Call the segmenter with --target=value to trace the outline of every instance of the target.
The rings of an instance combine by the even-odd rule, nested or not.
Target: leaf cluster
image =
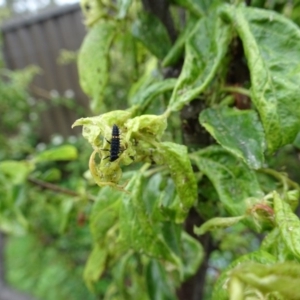
[[[299,218],[292,211],[298,206],[299,186],[284,174],[272,169],[272,155],[295,140],[299,130],[300,116],[298,91],[300,30],[283,12],[288,8],[282,4],[273,8],[265,1],[253,1],[247,6],[240,1],[233,4],[226,1],[202,1],[176,0],[171,3],[173,26],[178,32],[176,40],[172,34],[172,27],[152,8],[135,1],[102,2],[82,1],[87,24],[90,28],[79,52],[80,82],[86,93],[92,97],[92,107],[97,114],[103,107],[104,92],[109,83],[111,58],[120,33],[133,36],[127,40],[138,59],[141,45],[148,52],[142,69],[135,68],[137,73],[143,72],[140,79],[136,80],[128,94],[128,110],[118,110],[78,120],[73,125],[83,125],[83,135],[93,147],[89,166],[92,176],[101,189],[101,196],[94,205],[90,226],[94,241],[94,247],[85,270],[85,279],[91,287],[109,269],[116,270],[106,298],[134,299],[138,296],[153,299],[174,299],[176,290],[181,282],[196,272],[203,258],[203,250],[199,241],[187,233],[181,224],[189,217],[189,211],[194,208],[204,222],[193,230],[197,236],[212,232],[215,242],[226,240],[217,233],[242,222],[244,229],[267,233],[261,245],[257,250],[237,258],[222,274],[214,286],[212,299],[298,299],[292,278],[299,276],[298,247]],[[193,145],[168,138],[172,133],[176,112],[194,110],[196,102],[202,102],[202,108],[196,112],[193,121],[201,125],[214,138],[215,143]],[[110,150],[111,128],[115,123],[120,129],[121,150],[118,160],[111,162],[105,158]],[[166,76],[166,68],[177,71],[180,64],[179,76]],[[240,65],[243,72],[240,78],[232,72]],[[142,269],[136,272],[130,268],[135,265]],[[139,288],[147,286],[147,292],[143,294]],[[190,122],[183,117],[182,124]],[[180,19],[184,12],[185,20]],[[126,286],[128,279],[132,284]]]
[[[55,199],[50,205],[47,199],[34,214],[47,207],[47,221],[41,225],[48,233],[61,234],[68,226],[70,213],[86,208],[93,246],[84,270],[84,279],[90,290],[103,299],[177,299],[182,283],[200,272],[207,271],[206,299],[300,299],[296,284],[300,273],[299,217],[295,214],[299,197],[299,185],[278,168],[284,166],[276,160],[281,154],[286,158],[291,148],[297,153],[300,112],[298,90],[300,58],[300,29],[294,22],[297,6],[277,1],[250,1],[247,5],[241,1],[176,0],[159,2],[165,13],[165,18],[146,1],[121,0],[116,2],[108,1],[83,0],[81,4],[89,30],[79,52],[78,63],[81,87],[91,98],[91,107],[96,115],[76,120],[73,126],[83,126],[83,136],[92,148],[85,178],[95,186],[88,186],[77,178],[69,187],[76,190],[77,203],[67,198]],[[7,161],[0,163],[3,200],[0,223],[2,230],[19,232],[33,225],[23,216],[28,206],[17,206],[20,185],[44,163],[49,175],[62,179],[59,170],[51,170],[46,162],[77,158],[77,151],[68,145],[54,150],[48,150],[26,161]],[[118,158],[112,162],[107,158],[112,148],[111,140],[117,138],[120,143]],[[112,136],[113,124],[119,128],[119,137]],[[216,278],[208,277],[213,266],[216,270]],[[213,246],[208,248],[204,242],[206,237]],[[299,161],[292,159],[289,165],[296,165]],[[203,292],[194,296],[201,299]],[[196,221],[191,220],[194,213],[197,217]],[[83,199],[94,201],[93,205]]]

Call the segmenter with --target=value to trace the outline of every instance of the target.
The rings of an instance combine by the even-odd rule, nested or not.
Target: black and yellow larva
[[[110,155],[102,159],[110,158],[109,159],[109,161],[112,162],[118,159],[119,157],[119,153],[122,152],[120,148],[120,134],[118,126],[114,124],[112,128],[112,136],[111,141],[106,140],[110,145],[110,150],[106,150],[109,151],[110,151]],[[107,149],[102,149],[105,150]]]

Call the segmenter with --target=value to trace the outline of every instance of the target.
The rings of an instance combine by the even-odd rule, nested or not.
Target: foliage
[[[145,12],[138,2],[120,1],[115,5],[82,0],[87,25],[91,27],[79,52],[79,69],[82,87],[92,98],[92,110],[99,112],[103,102],[103,92],[108,84],[111,49],[119,42],[116,36],[121,31],[136,38],[129,40],[138,51],[141,44],[148,52],[148,61],[156,59],[151,72],[147,72],[147,60],[145,60],[140,80],[135,83],[129,94],[128,104],[130,109],[119,110],[77,120],[73,126],[83,125],[83,135],[93,147],[89,165],[91,174],[101,189],[101,196],[94,205],[90,220],[90,226],[94,241],[94,247],[85,270],[85,280],[91,288],[107,270],[117,268],[119,272],[108,289],[107,299],[118,298],[127,299],[175,299],[175,292],[182,282],[194,274],[203,260],[203,248],[197,239],[185,231],[183,225],[193,206],[206,221],[194,229],[199,236],[211,231],[215,242],[225,240],[218,232],[242,222],[245,229],[267,233],[262,244],[256,251],[237,258],[215,284],[212,299],[243,299],[249,295],[257,299],[292,299],[291,291],[294,283],[285,276],[293,261],[293,277],[299,276],[298,256],[299,246],[298,240],[299,220],[293,211],[297,205],[300,188],[284,174],[272,169],[272,155],[284,146],[293,142],[299,130],[300,120],[298,89],[300,29],[282,13],[283,8],[276,9],[255,1],[249,7],[242,3],[231,4],[217,1],[174,1],[173,18],[176,23],[183,8],[186,18],[185,27],[179,27],[180,32],[177,41],[172,44],[167,28],[151,8]],[[196,149],[175,141],[165,141],[171,131],[170,124],[175,112],[194,107],[195,100],[204,103],[196,120],[210,133],[217,143]],[[112,162],[106,159],[113,123],[120,128],[121,151],[117,160]],[[248,76],[232,80],[232,67],[239,58]],[[175,69],[182,60],[183,65],[178,79],[167,78],[161,65]],[[124,272],[132,263],[139,264],[141,269]],[[235,54],[238,44],[242,46],[240,58]],[[242,98],[246,101],[246,108],[238,100]],[[148,268],[156,268],[156,273],[148,272]],[[153,284],[159,278],[165,283]],[[280,280],[287,284],[277,285]],[[127,279],[132,283],[126,287]],[[271,280],[272,273],[277,279]]]
[[[50,105],[31,97],[28,91],[28,86],[38,71],[37,67],[31,66],[22,70],[12,71],[1,69],[0,92],[1,96],[0,107],[2,114],[0,122],[1,129],[0,138],[1,142],[0,155],[0,230],[11,237],[7,239],[6,256],[5,265],[7,266],[6,279],[15,287],[43,299],[95,299],[95,296],[89,293],[82,279],[82,272],[91,244],[91,239],[85,219],[90,209],[89,201],[94,197],[90,194],[98,192],[91,187],[89,196],[85,192],[87,182],[82,178],[82,174],[85,170],[88,157],[83,139],[70,137],[59,146],[58,139],[54,137],[52,142],[47,145],[41,143],[36,146],[37,134],[37,127],[42,120],[38,117],[41,112],[47,109]],[[61,99],[53,99],[51,105],[61,104]],[[99,293],[104,292],[107,283],[99,287]]]
[[[0,163],[1,198],[0,227],[2,231],[18,234],[33,233],[39,242],[50,241],[54,252],[48,255],[53,258],[61,248],[67,252],[61,264],[73,263],[79,269],[90,251],[83,273],[84,280],[91,293],[86,298],[117,299],[188,299],[183,283],[206,271],[206,283],[195,281],[190,289],[197,292],[196,285],[201,285],[201,291],[193,297],[200,299],[300,299],[296,284],[300,273],[299,219],[295,212],[298,205],[299,191],[297,172],[287,169],[292,179],[280,168],[298,165],[297,155],[291,156],[293,150],[296,155],[299,148],[300,102],[298,95],[299,70],[300,30],[296,24],[297,6],[281,1],[252,1],[247,5],[241,1],[170,0],[169,23],[152,5],[143,7],[144,2],[126,0],[108,1],[83,0],[81,4],[89,29],[78,55],[80,82],[84,90],[91,98],[91,107],[96,115],[76,120],[73,126],[83,126],[83,136],[92,147],[89,162],[89,171],[81,178],[88,161],[87,146],[80,160],[80,166],[75,164],[79,152],[72,145],[67,145],[37,153],[22,161],[7,160]],[[107,157],[111,149],[112,127],[118,125],[121,151],[117,160],[111,162]],[[62,183],[56,187],[56,192],[41,192],[31,184],[52,181]],[[89,224],[81,229],[74,227],[75,215],[89,215]],[[78,239],[79,249],[67,238],[62,238],[65,233]],[[59,297],[74,296],[61,287]],[[69,277],[69,269],[50,271],[56,274],[64,271],[65,277]],[[127,103],[120,102],[126,93]],[[55,187],[43,183],[42,188]]]
[[[1,120],[0,127],[3,131],[3,129],[10,130],[10,133],[14,131],[18,125],[30,111],[30,103],[27,102],[29,97],[29,95],[26,89],[28,85],[32,80],[34,76],[38,73],[38,69],[34,65],[22,70],[13,72],[5,69],[1,69],[1,75],[2,77],[0,89],[1,95],[1,111],[3,114]],[[13,106],[14,110],[8,113]]]
[[[50,143],[44,151],[35,150],[30,159],[21,161],[7,160],[0,162],[0,180],[1,184],[0,193],[1,200],[0,211],[0,225],[1,231],[13,236],[8,241],[6,252],[8,272],[7,277],[10,283],[22,290],[33,294],[41,299],[95,299],[95,296],[89,293],[82,280],[83,269],[91,244],[91,239],[86,220],[91,208],[91,204],[98,191],[90,187],[89,194],[85,193],[87,182],[80,177],[85,170],[85,164],[88,158],[83,140],[79,140],[74,144],[65,144],[58,146]],[[99,293],[104,292],[107,283],[99,287]]]

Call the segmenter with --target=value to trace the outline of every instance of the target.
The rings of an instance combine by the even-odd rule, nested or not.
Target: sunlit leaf
[[[46,150],[38,154],[34,159],[36,162],[49,161],[54,161],[69,160],[73,160],[77,159],[78,155],[78,153],[77,148],[71,145],[65,145]]]

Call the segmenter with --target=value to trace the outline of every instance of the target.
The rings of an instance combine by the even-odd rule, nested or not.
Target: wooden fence
[[[7,68],[14,70],[23,68],[29,65],[38,65],[42,70],[41,75],[37,75],[31,87],[31,92],[37,101],[51,101],[51,95],[55,94],[64,95],[73,95],[76,106],[88,108],[88,100],[79,87],[77,69],[75,63],[67,65],[60,65],[56,62],[62,49],[70,50],[74,51],[78,50],[86,33],[80,8],[78,4],[75,4],[56,8],[29,18],[7,22],[2,27],[4,58]],[[41,122],[38,134],[41,141],[47,142],[54,133],[59,134],[65,137],[76,134],[80,131],[80,128],[71,129],[71,124],[79,117],[83,117],[62,105],[56,106],[50,105],[49,109],[41,114],[40,118]]]

